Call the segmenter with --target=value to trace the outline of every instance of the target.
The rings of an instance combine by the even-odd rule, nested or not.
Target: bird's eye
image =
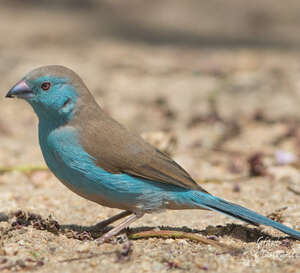
[[[49,82],[43,82],[41,85],[42,90],[46,91],[50,89],[51,85],[51,83]]]

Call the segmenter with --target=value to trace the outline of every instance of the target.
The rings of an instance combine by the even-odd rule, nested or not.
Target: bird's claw
[[[97,239],[97,245],[99,246],[105,243],[106,239],[106,238],[103,237],[105,236],[101,236],[101,237]]]

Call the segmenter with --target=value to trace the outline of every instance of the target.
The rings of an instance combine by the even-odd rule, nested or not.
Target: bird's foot
[[[95,227],[97,230],[101,230],[103,229],[114,222],[132,214],[132,213],[128,211],[124,211],[107,219],[96,224]]]
[[[109,238],[105,238],[105,234],[96,240],[97,241],[97,245],[99,246],[106,242],[110,242],[109,243],[114,245],[116,244],[120,244],[125,243],[129,241],[129,239],[126,233],[121,233],[123,234],[118,234]]]
[[[97,239],[97,245],[99,246],[103,244],[107,239],[105,237],[105,233],[104,235]]]
[[[97,240],[98,245],[100,245],[106,242],[111,239],[114,235],[116,235],[122,230],[127,227],[133,222],[135,221],[143,215],[132,214],[131,216],[130,216],[124,221],[114,228],[103,235],[98,239]]]

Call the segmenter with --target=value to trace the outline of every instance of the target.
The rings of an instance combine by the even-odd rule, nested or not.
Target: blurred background
[[[130,128],[140,133],[155,131],[164,131],[175,135],[180,141],[179,147],[201,147],[205,149],[217,148],[219,141],[227,142],[228,135],[241,135],[242,120],[257,119],[265,122],[264,126],[279,125],[292,131],[299,118],[300,86],[299,75],[300,69],[299,56],[300,36],[298,32],[300,25],[300,4],[295,0],[289,0],[284,2],[260,1],[242,2],[238,0],[223,1],[175,0],[150,1],[66,0],[7,0],[0,3],[0,56],[1,89],[3,94],[27,72],[38,66],[49,64],[61,64],[69,67],[79,73],[104,109]],[[37,143],[36,120],[28,105],[20,101],[1,100],[0,128],[3,135],[15,132],[26,141]],[[263,141],[252,140],[241,144],[243,150],[259,150]],[[18,119],[15,115],[16,108],[23,113]],[[7,124],[11,117],[15,126]],[[175,140],[169,134],[166,139]],[[154,135],[154,139],[162,137]]]
[[[41,65],[60,64],[72,68],[80,75],[105,111],[129,128],[141,134],[149,141],[174,157],[198,181],[209,191],[267,215],[286,206],[282,222],[300,230],[299,209],[300,123],[300,2],[296,0],[277,1],[265,0],[242,1],[238,0],[185,0],[154,0],[150,1],[132,0],[113,1],[105,0],[2,0],[0,4],[0,168],[0,211],[7,213],[20,209],[32,211],[43,216],[51,215],[61,223],[92,225],[98,219],[115,214],[115,210],[102,208],[99,217],[99,206],[79,198],[62,186],[48,171],[7,171],[6,167],[27,166],[44,166],[37,135],[37,119],[32,110],[24,101],[4,99],[6,92],[29,71]],[[156,215],[145,216],[137,225],[189,225],[197,229],[233,221],[221,215],[194,211],[189,213],[181,212],[172,212],[163,217]],[[246,232],[234,235],[247,241],[257,240]],[[77,250],[70,247],[70,253]],[[262,268],[267,264],[261,261]]]

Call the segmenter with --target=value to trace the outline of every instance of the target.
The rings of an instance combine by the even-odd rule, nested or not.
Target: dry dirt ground
[[[209,192],[269,216],[295,229],[300,230],[300,79],[300,54],[297,50],[288,51],[270,48],[258,49],[211,49],[166,45],[149,45],[90,34],[82,14],[67,15],[57,12],[50,14],[42,10],[19,10],[1,7],[0,12],[0,73],[1,77],[0,122],[0,272],[16,271],[55,272],[215,272],[296,272],[300,266],[300,243],[271,228],[247,225],[216,213],[205,211],[166,211],[159,214],[147,215],[137,222],[127,231],[128,235],[144,228],[153,229],[161,227],[196,233],[238,249],[234,252],[225,247],[199,243],[184,239],[167,239],[151,238],[127,241],[124,233],[113,243],[107,243],[99,247],[93,237],[99,236],[93,227],[97,222],[120,212],[114,209],[105,208],[78,197],[67,189],[47,170],[27,170],[18,166],[44,166],[37,139],[37,119],[30,107],[22,101],[4,99],[5,92],[28,71],[42,64],[62,64],[72,68],[79,73],[104,109],[129,128],[143,134],[151,142],[170,153]],[[6,170],[9,166],[16,170]]]

